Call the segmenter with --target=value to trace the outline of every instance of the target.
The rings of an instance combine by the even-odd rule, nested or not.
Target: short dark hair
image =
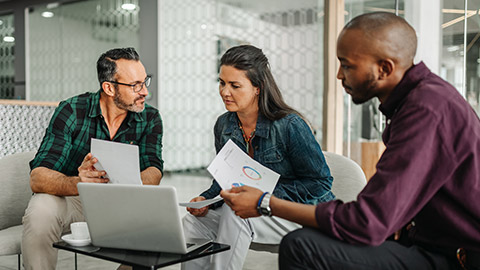
[[[117,70],[116,60],[122,59],[139,61],[139,56],[135,49],[131,47],[127,48],[117,48],[109,50],[100,56],[97,62],[97,74],[99,82],[101,87],[102,83],[106,81],[113,81]]]
[[[260,89],[259,98],[259,112],[272,121],[280,119],[291,113],[297,114],[303,118],[301,114],[286,104],[270,70],[270,66],[267,58],[262,51],[262,50],[251,45],[241,45],[228,49],[227,51],[222,57],[220,61],[220,66],[231,66],[239,70],[246,71],[246,75],[254,87],[258,87]]]
[[[412,64],[416,53],[417,45],[417,39],[415,30],[405,19],[390,12],[374,12],[370,13],[365,13],[354,18],[344,26],[344,31],[355,29],[362,31],[365,38],[371,41],[377,40],[384,44],[384,49],[395,55],[399,61],[409,66]],[[387,35],[388,32],[391,35]]]

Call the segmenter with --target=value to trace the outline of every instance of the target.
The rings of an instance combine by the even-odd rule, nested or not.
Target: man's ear
[[[105,94],[107,94],[109,96],[114,96],[115,92],[114,86],[115,87],[112,83],[107,82],[103,82],[102,84],[102,88]]]
[[[378,79],[380,80],[388,78],[389,76],[393,74],[395,67],[396,67],[394,61],[390,59],[383,59],[378,62],[379,67],[379,75]]]

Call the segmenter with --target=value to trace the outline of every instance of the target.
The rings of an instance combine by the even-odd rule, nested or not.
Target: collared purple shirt
[[[380,108],[387,118],[387,125],[382,137],[386,148],[377,165],[377,171],[359,195],[356,202],[344,203],[338,200],[319,204],[316,209],[316,220],[321,231],[331,236],[347,242],[356,244],[379,245],[395,232],[411,221],[415,221],[415,233],[409,236],[417,243],[422,243],[441,247],[456,248],[460,247],[480,251],[480,122],[475,112],[455,88],[431,72],[422,62],[407,71],[403,78]],[[338,182],[343,179],[333,179]]]

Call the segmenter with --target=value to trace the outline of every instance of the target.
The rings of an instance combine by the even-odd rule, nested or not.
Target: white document
[[[179,203],[180,206],[188,207],[197,209],[210,205],[219,201],[223,200],[223,198],[219,197],[215,197],[215,198],[202,201],[194,202]]]
[[[91,152],[93,156],[98,159],[98,162],[94,165],[97,170],[105,170],[107,174],[106,177],[109,178],[110,183],[121,184],[135,184],[142,185],[140,173],[139,154],[138,146],[122,143],[114,142],[92,138],[91,143]]]
[[[212,162],[207,169],[219,184],[221,188],[226,190],[236,186],[248,185],[249,186],[255,187],[263,191],[272,193],[277,183],[280,176],[279,174],[264,166],[251,158],[236,145],[233,141],[229,140],[223,147]]]

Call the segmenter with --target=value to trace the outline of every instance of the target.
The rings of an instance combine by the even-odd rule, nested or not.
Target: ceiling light
[[[15,40],[15,38],[11,36],[5,36],[3,39],[4,42],[14,42]]]
[[[125,3],[127,4],[122,4],[121,8],[125,10],[131,11],[135,9],[136,7],[136,5],[131,3]]]
[[[54,13],[49,11],[45,11],[41,13],[41,16],[47,18],[52,18],[54,15]]]

